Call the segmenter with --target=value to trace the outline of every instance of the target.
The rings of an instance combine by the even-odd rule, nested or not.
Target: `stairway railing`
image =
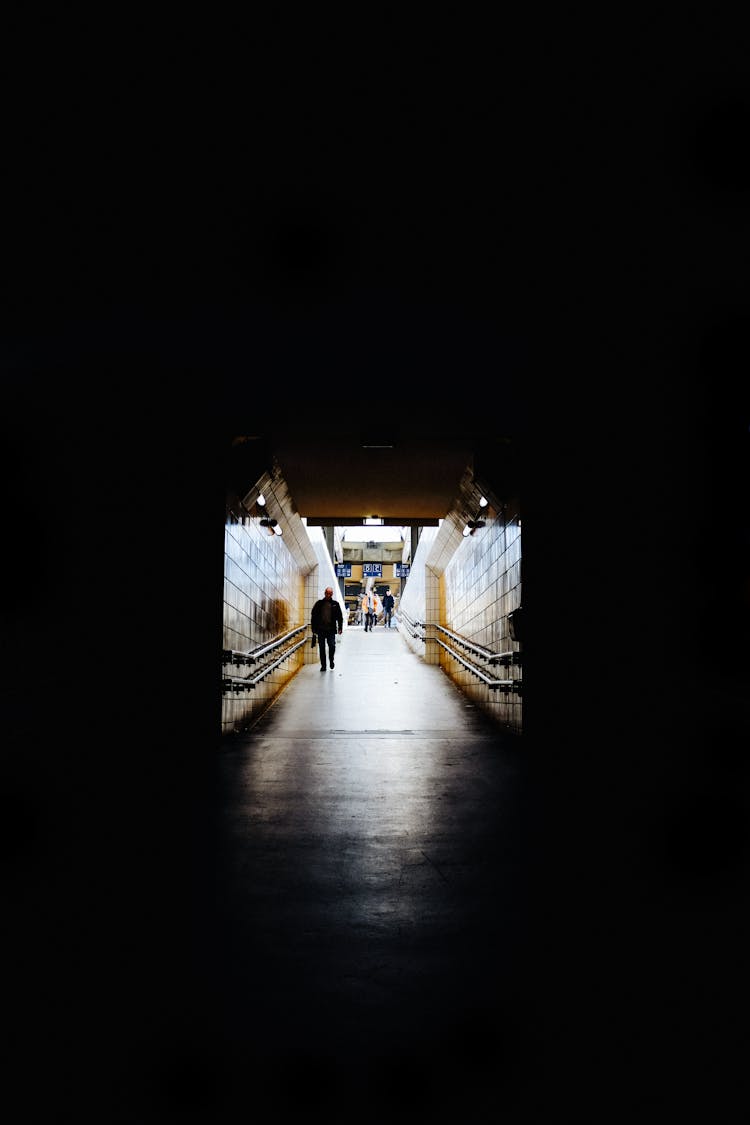
[[[292,643],[294,637],[307,633],[308,625],[300,625],[268,642],[247,651],[228,649],[222,651],[222,666],[263,665],[256,674],[248,676],[240,676],[222,675],[223,690],[237,692],[251,690],[276,668],[307,643],[307,635]]]

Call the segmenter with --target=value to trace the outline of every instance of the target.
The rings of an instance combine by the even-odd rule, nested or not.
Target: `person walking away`
[[[384,625],[389,628],[391,627],[391,620],[395,603],[390,587],[387,589],[383,599]]]
[[[370,619],[369,616],[370,612],[369,603],[369,598],[366,591],[361,598],[361,616],[365,631],[368,631]]]
[[[341,635],[343,628],[343,615],[339,602],[333,600],[333,588],[329,586],[325,589],[323,598],[316,601],[312,608],[310,623],[312,633],[317,639],[319,650],[321,671],[326,671],[326,648],[332,670],[335,666],[334,662],[336,642],[336,634]]]

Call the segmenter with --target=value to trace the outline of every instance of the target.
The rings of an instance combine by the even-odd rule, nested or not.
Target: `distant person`
[[[363,610],[365,618],[365,631],[372,631],[374,623],[374,590],[367,590],[363,599]]]
[[[366,591],[362,596],[360,610],[361,608],[361,618],[365,631],[368,631],[370,623],[369,617],[370,611],[369,597]]]
[[[382,603],[376,589],[374,587],[369,593],[369,602],[370,632],[376,624],[378,617],[382,609]]]
[[[343,616],[340,604],[333,600],[333,588],[329,586],[325,589],[323,598],[316,601],[312,608],[310,623],[314,642],[316,637],[320,655],[320,665],[321,671],[327,670],[326,659],[326,645],[331,669],[335,666],[334,662],[336,643],[336,634],[341,635],[343,628]]]
[[[383,600],[384,626],[390,628],[391,626],[391,620],[395,604],[395,600],[389,587],[384,595]]]

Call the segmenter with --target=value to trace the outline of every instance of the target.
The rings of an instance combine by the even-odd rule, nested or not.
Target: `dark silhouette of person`
[[[313,635],[316,639],[319,647],[321,671],[325,671],[327,667],[326,660],[326,645],[331,669],[335,666],[334,662],[336,642],[336,634],[341,635],[343,628],[343,614],[339,602],[333,600],[333,590],[330,586],[325,589],[323,598],[316,601],[312,608],[310,624]]]

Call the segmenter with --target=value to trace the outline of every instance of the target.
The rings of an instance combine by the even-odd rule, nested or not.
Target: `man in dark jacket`
[[[389,628],[391,627],[391,620],[395,603],[394,597],[389,586],[383,598],[384,625]]]
[[[341,636],[343,628],[343,616],[340,604],[332,599],[333,590],[330,586],[325,589],[323,598],[318,600],[312,607],[310,624],[313,636],[317,638],[320,655],[321,672],[326,670],[326,646],[327,644],[331,670],[334,668],[334,661],[336,641],[336,633]]]

